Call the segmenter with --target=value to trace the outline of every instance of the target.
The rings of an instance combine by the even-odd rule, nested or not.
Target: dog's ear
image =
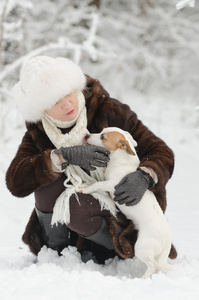
[[[123,150],[126,150],[127,153],[131,155],[135,155],[135,153],[131,148],[128,141],[125,139],[120,139],[117,145],[117,148],[119,148]]]

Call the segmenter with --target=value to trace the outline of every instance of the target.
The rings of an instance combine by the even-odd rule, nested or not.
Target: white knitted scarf
[[[42,119],[42,123],[45,131],[47,135],[56,148],[65,147],[83,144],[83,138],[86,132],[88,134],[87,125],[87,121],[85,101],[84,96],[81,92],[77,92],[77,96],[79,103],[79,108],[77,116],[73,121],[69,122],[65,122],[56,120],[51,117],[46,113]],[[78,166],[70,165],[65,168],[66,180],[64,181],[64,185],[66,188],[62,194],[57,199],[54,207],[51,225],[60,223],[63,224],[68,224],[70,221],[70,213],[69,200],[72,194],[76,194],[76,200],[74,200],[79,202],[77,193],[84,187],[92,184],[97,181],[101,181],[104,180],[104,168],[98,168],[97,167],[95,171],[91,171],[89,175],[82,169]],[[101,209],[106,209],[110,211],[112,215],[116,215],[117,208],[107,192],[93,192],[92,194],[99,202],[101,206]],[[59,128],[68,128],[76,124],[69,133],[63,134]]]

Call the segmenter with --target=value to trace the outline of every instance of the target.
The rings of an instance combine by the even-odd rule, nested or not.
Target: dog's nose
[[[83,139],[85,143],[90,136],[89,134],[85,134],[83,138]]]

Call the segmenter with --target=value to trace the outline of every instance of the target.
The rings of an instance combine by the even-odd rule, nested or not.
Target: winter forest
[[[7,299],[71,299],[148,299],[194,300],[199,298],[199,203],[198,199],[199,157],[199,97],[198,93],[199,71],[199,0],[194,0],[67,0],[0,0],[0,201],[1,205],[0,214],[0,234],[1,238],[0,253],[0,299]],[[167,274],[159,273],[146,280],[139,279],[145,266],[135,258],[122,260],[117,257],[101,265],[90,259],[83,261],[75,247],[65,248],[60,258],[56,252],[43,247],[37,259],[20,239],[22,235],[34,205],[33,195],[23,198],[15,198],[7,189],[5,183],[5,173],[16,152],[25,131],[25,126],[23,118],[17,109],[12,90],[13,85],[19,80],[19,74],[22,64],[29,58],[39,55],[48,55],[54,57],[67,57],[79,64],[85,73],[99,80],[111,96],[129,105],[147,127],[166,142],[175,153],[175,171],[167,186],[167,206],[166,215],[172,231],[173,242],[178,252],[177,259],[170,261],[175,270]]]

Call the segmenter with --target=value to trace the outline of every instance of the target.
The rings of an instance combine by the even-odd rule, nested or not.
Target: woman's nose
[[[67,108],[71,106],[71,101],[67,99],[68,100],[63,100],[61,104],[62,108]]]

